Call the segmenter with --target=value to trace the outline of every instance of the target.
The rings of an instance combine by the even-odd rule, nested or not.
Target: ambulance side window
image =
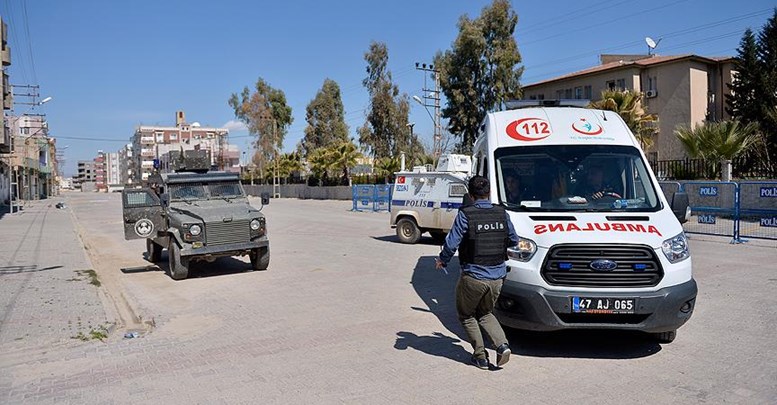
[[[481,175],[484,177],[488,177],[488,162],[487,158],[484,158],[483,160],[482,171]]]

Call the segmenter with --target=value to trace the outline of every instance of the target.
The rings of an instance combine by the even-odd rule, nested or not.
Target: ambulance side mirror
[[[687,222],[690,218],[689,199],[687,193],[678,191],[672,194],[671,208],[676,217],[681,224]]]

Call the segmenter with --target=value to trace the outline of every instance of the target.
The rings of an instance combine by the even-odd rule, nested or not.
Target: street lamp
[[[422,106],[423,106],[426,111],[432,120],[433,124],[437,125],[436,124],[436,122],[434,118],[429,110],[427,106],[419,96],[415,95],[413,95],[412,98]]]

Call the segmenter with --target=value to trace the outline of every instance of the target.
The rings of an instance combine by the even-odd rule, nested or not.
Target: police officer
[[[456,288],[456,304],[458,316],[473,347],[472,363],[480,369],[490,369],[481,327],[496,349],[497,357],[496,365],[501,367],[508,362],[511,352],[504,332],[492,312],[502,287],[506,272],[506,248],[518,244],[518,237],[506,212],[501,206],[492,205],[489,200],[490,190],[489,180],[482,176],[474,176],[469,180],[468,189],[474,203],[461,208],[447,237],[441,252],[436,261],[437,270],[445,268],[458,248],[462,273]]]

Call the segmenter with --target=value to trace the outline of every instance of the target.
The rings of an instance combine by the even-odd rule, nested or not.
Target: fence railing
[[[745,238],[777,240],[777,181],[714,182],[706,181],[683,181],[679,182],[660,182],[662,189],[667,196],[677,190],[677,186],[688,195],[692,218],[683,227],[689,233],[732,236],[732,243],[738,243],[746,240]]]
[[[703,159],[678,159],[676,160],[667,160],[651,161],[650,164],[657,177],[661,180],[685,180],[714,179],[720,174],[720,162],[710,161]],[[755,165],[750,159],[742,158],[737,158],[732,161],[732,177],[738,179],[772,179],[777,178],[777,164],[769,166],[765,165]]]

